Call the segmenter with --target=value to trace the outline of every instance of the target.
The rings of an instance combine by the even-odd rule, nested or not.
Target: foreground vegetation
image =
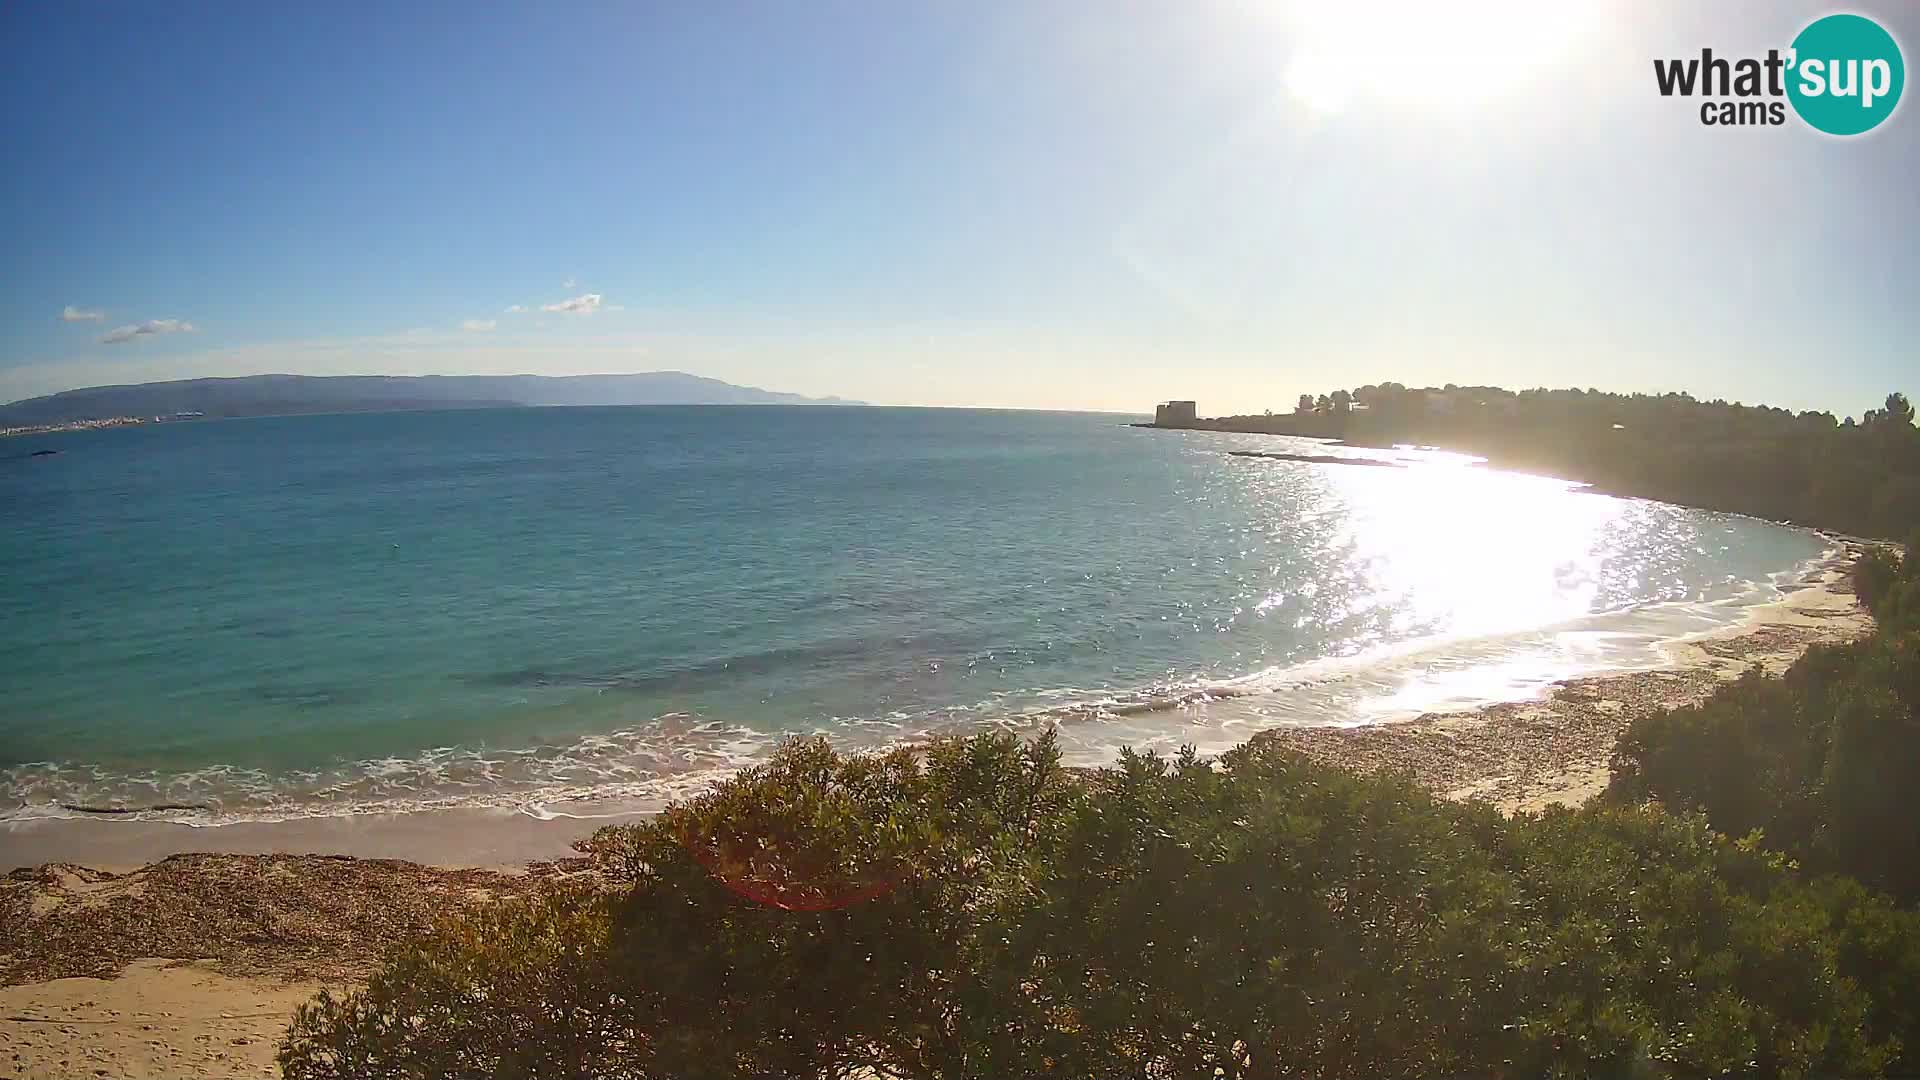
[[[1577,389],[1511,391],[1490,386],[1412,389],[1390,382],[1300,399],[1294,412],[1201,420],[1193,427],[1337,438],[1364,445],[1420,444],[1481,455],[1497,466],[1590,482],[1604,491],[1774,519],[1865,536],[1899,539],[1920,528],[1920,436],[1913,405],[1897,392],[1856,420],[1827,413],[1698,400],[1686,394],[1627,395]]]
[[[1920,836],[1914,798],[1920,790],[1920,556],[1920,533],[1915,534],[1905,559],[1885,548],[1872,552],[1853,567],[1855,589],[1876,616],[1878,631],[1868,640],[1810,650],[1780,679],[1751,674],[1699,706],[1642,718],[1620,739],[1613,764],[1612,795],[1621,801],[1656,798],[1671,806],[1698,809],[1716,829],[1739,836],[1753,831],[1809,868],[1846,874],[1889,892],[1906,905],[1920,903]]]
[[[988,735],[876,756],[839,756],[817,739],[787,743],[772,761],[644,824],[604,829],[584,845],[603,881],[487,909],[396,952],[365,990],[304,1008],[281,1051],[286,1074],[303,1078],[470,1076],[659,1077],[1350,1076],[1869,1076],[1920,1073],[1920,914],[1920,852],[1899,802],[1920,777],[1912,629],[1918,564],[1885,555],[1857,572],[1886,625],[1875,641],[1810,655],[1784,680],[1747,679],[1705,706],[1645,720],[1621,747],[1612,797],[1584,808],[1506,819],[1484,806],[1445,803],[1399,777],[1362,777],[1316,765],[1259,739],[1214,761],[1132,755],[1091,775],[1062,770],[1054,740]]]
[[[1447,804],[1396,778],[1356,778],[1254,743],[1212,763],[1133,756],[1085,782],[1061,773],[1053,744],[986,735],[913,754],[839,759],[818,741],[789,744],[772,763],[646,825],[605,830],[588,845],[620,890],[567,892],[460,921],[395,956],[365,991],[304,1009],[281,1055],[289,1076],[837,1077],[1198,1076],[1875,1075],[1901,1063],[1913,1017],[1879,1005],[1880,984],[1920,985],[1920,926],[1882,897],[1841,881],[1802,879],[1780,857],[1714,833],[1700,818],[1632,808],[1597,808],[1506,820],[1485,807]]]

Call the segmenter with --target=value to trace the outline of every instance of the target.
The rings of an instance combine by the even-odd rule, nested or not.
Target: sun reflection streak
[[[1318,467],[1306,478],[1332,527],[1316,531],[1324,582],[1337,587],[1317,596],[1314,589],[1264,592],[1248,606],[1268,617],[1311,602],[1336,619],[1369,610],[1386,620],[1378,635],[1468,637],[1550,625],[1586,615],[1605,606],[1606,585],[1628,585],[1608,580],[1613,538],[1635,507],[1630,501],[1576,494],[1578,484],[1475,467],[1456,455],[1394,454],[1413,463],[1406,469]],[[1253,471],[1247,483],[1264,489],[1270,478]]]
[[[1568,496],[1574,485],[1557,480],[1448,465],[1417,465],[1403,472],[1355,468],[1330,470],[1333,489],[1351,510],[1346,530],[1377,600],[1403,606],[1403,618],[1449,635],[1482,635],[1517,627],[1549,625],[1593,611],[1603,569],[1603,537],[1629,506],[1619,499]]]

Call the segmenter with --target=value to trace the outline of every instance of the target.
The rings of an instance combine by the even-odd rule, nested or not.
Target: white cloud
[[[471,319],[461,322],[461,329],[474,332],[490,332],[496,329],[496,320],[490,319]]]
[[[544,305],[542,311],[572,314],[589,315],[600,309],[603,297],[598,293],[588,293],[580,296]]]
[[[98,309],[85,309],[69,305],[63,309],[61,317],[65,322],[95,322],[104,320],[105,312]]]
[[[509,314],[517,314],[526,312],[528,309],[525,305],[515,304],[506,308],[505,312]]]
[[[159,319],[119,327],[110,331],[99,340],[103,343],[110,344],[128,342],[136,337],[181,332],[193,332],[195,328],[191,323],[176,319]]]
[[[569,277],[561,283],[561,288],[568,290],[574,289],[577,285],[576,279]]]

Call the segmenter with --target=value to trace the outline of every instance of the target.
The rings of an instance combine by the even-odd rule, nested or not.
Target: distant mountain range
[[[261,375],[84,388],[0,405],[0,427],[57,424],[124,416],[150,417],[196,412],[211,418],[320,413],[574,405],[807,404],[858,405],[863,403],[835,397],[817,398],[746,387],[676,371],[629,374],[566,376],[323,376]]]

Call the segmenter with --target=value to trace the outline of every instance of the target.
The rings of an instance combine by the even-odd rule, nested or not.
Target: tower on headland
[[[1191,400],[1173,400],[1155,406],[1155,426],[1171,427],[1190,426],[1197,420],[1197,409],[1196,402]]]

